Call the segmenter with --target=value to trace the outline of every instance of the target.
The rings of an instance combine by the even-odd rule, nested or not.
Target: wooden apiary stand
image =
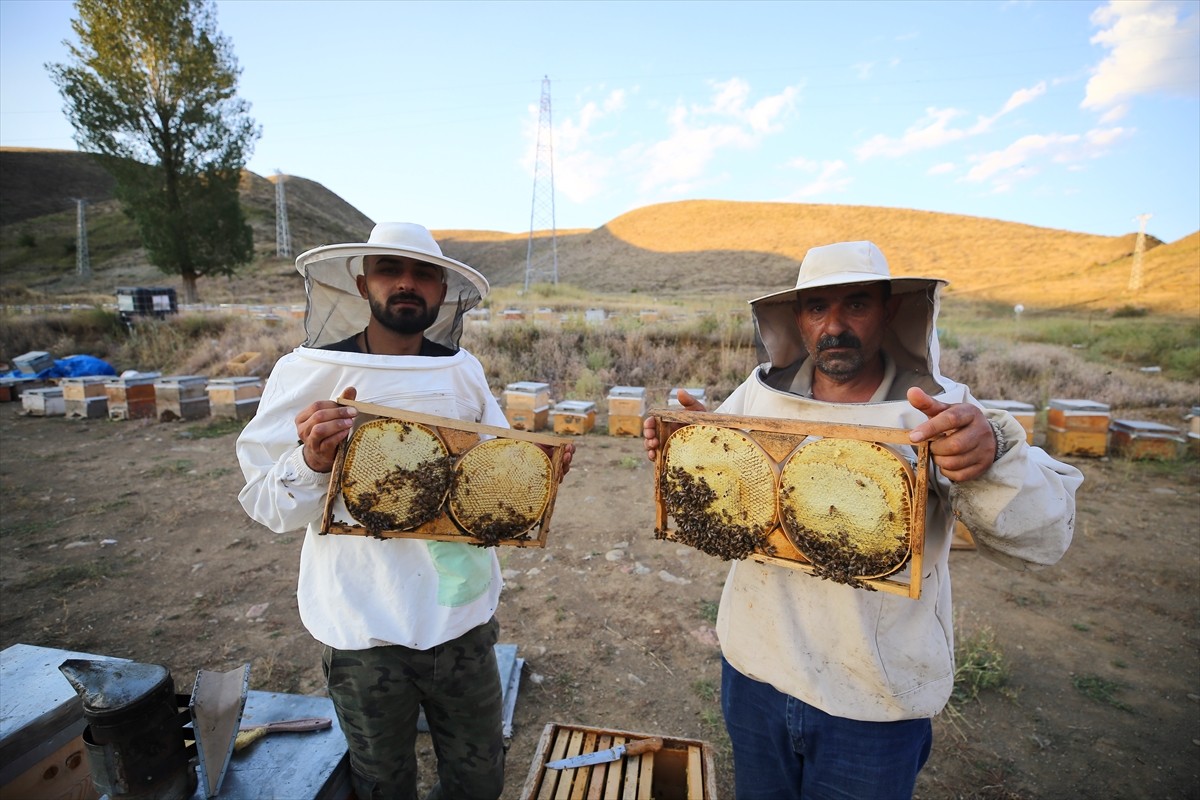
[[[614,386],[607,396],[608,432],[610,436],[641,436],[643,420],[646,410],[645,387]]]
[[[916,452],[917,460],[914,469],[909,534],[910,557],[907,584],[890,576],[860,581],[878,590],[914,598],[920,597],[925,530],[929,456],[928,442],[910,443],[908,430],[891,428],[683,411],[667,409],[655,409],[650,412],[657,420],[660,447],[667,442],[671,423],[708,425],[739,430],[758,444],[772,461],[778,475],[778,465],[808,437],[844,439],[909,446]],[[814,566],[794,545],[783,530],[777,514],[773,526],[768,533],[767,544],[774,549],[775,555],[768,555],[760,549],[749,557],[755,560],[813,573]],[[666,503],[662,490],[665,459],[661,451],[655,467],[656,529],[670,536]]]
[[[1113,420],[1110,427],[1112,454],[1131,459],[1157,459],[1167,461],[1173,461],[1178,459],[1186,441],[1182,431],[1167,425],[1154,422],[1130,420]]]
[[[585,435],[594,429],[596,412],[595,403],[588,401],[572,401],[568,400],[559,402],[555,407],[553,413],[553,429],[555,434],[564,435]]]
[[[661,736],[664,746],[658,751],[625,758],[602,764],[562,770],[546,768],[547,763],[563,758],[600,751],[608,748],[657,735],[550,722],[544,728],[520,796],[521,800],[548,800],[552,798],[600,798],[607,800],[717,800],[713,749],[709,744],[700,740]]]
[[[109,419],[118,420],[152,418],[156,417],[156,403],[154,381],[161,377],[158,372],[133,377],[110,379],[105,385],[108,402]]]
[[[519,538],[501,539],[499,545],[544,548],[556,499],[558,485],[563,475],[562,460],[567,440],[560,437],[399,410],[380,405],[339,398],[337,403],[355,408],[362,414],[421,424],[433,428],[445,444],[452,457],[457,459],[481,441],[481,435],[525,441],[552,448],[549,498],[540,520],[535,526],[538,535],[531,535],[533,529]],[[481,540],[460,530],[444,506],[435,518],[409,531],[383,531],[378,534],[381,538],[407,538],[482,544]],[[330,484],[323,514],[321,532],[330,534],[371,535],[364,526],[334,521],[334,500],[342,495],[341,474],[349,443],[349,437],[340,447],[330,474]]]
[[[110,378],[101,376],[87,376],[85,377],[70,377],[61,379],[60,383],[63,393],[65,416],[72,418],[94,419],[107,417],[108,413],[105,385]]]
[[[1046,443],[1048,452],[1057,455],[1072,455],[1102,457],[1107,454],[1110,413],[1108,405],[1088,400],[1070,399],[1050,399],[1047,421],[1048,426]]]

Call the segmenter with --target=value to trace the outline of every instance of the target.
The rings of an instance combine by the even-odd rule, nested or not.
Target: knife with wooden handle
[[[616,761],[623,758],[660,750],[663,746],[663,740],[660,736],[636,740],[604,750],[592,753],[579,755],[547,763],[545,767],[553,769],[567,769]]]

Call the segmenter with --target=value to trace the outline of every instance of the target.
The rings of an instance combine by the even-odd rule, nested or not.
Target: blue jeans
[[[722,709],[733,748],[736,800],[911,800],[917,775],[929,756],[932,742],[932,727],[929,718],[891,722],[866,722],[831,716],[766,684],[744,676],[722,659]]]

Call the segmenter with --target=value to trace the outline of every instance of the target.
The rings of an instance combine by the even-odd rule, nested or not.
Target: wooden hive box
[[[553,415],[553,429],[555,434],[564,435],[584,435],[594,430],[596,413],[596,403],[587,401],[560,401],[554,408]]]
[[[639,319],[642,323],[647,324],[657,322],[659,319],[659,312],[656,310],[648,309],[639,310]]]
[[[539,308],[534,311],[534,320],[540,322],[553,322],[557,321],[559,315],[551,308]]]
[[[1107,455],[1110,414],[1108,405],[1088,400],[1072,399],[1051,399],[1049,403],[1046,443],[1048,451],[1056,455],[1073,455],[1101,457]]]
[[[546,405],[538,408],[505,408],[505,416],[513,430],[535,432],[544,430],[547,426],[549,418],[550,406]]]
[[[1173,461],[1178,459],[1187,441],[1181,430],[1161,423],[1121,419],[1112,421],[1110,428],[1110,446],[1113,454],[1130,459],[1157,459],[1167,461]]]
[[[249,376],[263,365],[264,358],[260,352],[243,352],[226,363],[225,367],[226,371],[235,376]]]
[[[154,382],[161,376],[158,372],[111,379],[104,385],[108,401],[108,417],[113,420],[148,419],[156,417],[156,396]]]
[[[1035,414],[1035,408],[1033,404],[1018,401],[1000,400],[979,400],[980,404],[986,408],[1008,411],[1022,426],[1026,430],[1026,443],[1032,445],[1034,440]]]
[[[717,800],[713,747],[702,740],[662,736],[663,746],[659,751],[624,758],[603,764],[561,770],[548,768],[546,764],[561,758],[596,752],[656,735],[562,723],[550,723],[545,726],[520,795],[521,800],[548,800],[552,798],[601,798],[611,800]]]
[[[54,360],[50,353],[45,351],[31,351],[13,359],[14,366],[23,374],[28,375],[35,375],[54,366]]]
[[[536,409],[547,408],[551,405],[550,390],[550,385],[546,383],[527,381],[508,383],[503,394],[503,404],[506,409]]]
[[[911,444],[908,431],[903,429],[673,410],[655,409],[650,412],[656,420],[659,441],[663,443],[655,468],[656,537],[681,542],[670,522],[678,523],[668,510],[665,474],[673,427],[695,425],[729,430],[750,439],[774,477],[769,490],[774,501],[751,509],[771,521],[763,533],[762,540],[746,557],[842,582],[860,589],[883,591],[916,599],[921,593],[929,462],[929,442]],[[881,447],[878,452],[887,454],[894,472],[906,472],[902,497],[906,511],[905,557],[885,572],[841,576],[829,570],[823,570],[803,554],[784,529],[782,507],[781,471],[812,437],[823,439],[870,443]],[[911,459],[900,452],[899,447],[908,447],[913,453]],[[713,463],[703,467],[714,472],[721,464]],[[897,507],[893,506],[886,517],[890,520]],[[717,538],[722,539],[728,534],[722,533]]]
[[[379,405],[341,398],[337,402],[357,408],[356,425],[374,418],[386,418],[422,425],[433,429],[446,448],[455,464],[459,464],[485,437],[530,442],[548,450],[551,473],[547,488],[546,504],[538,521],[527,531],[519,535],[501,539],[495,544],[522,547],[545,547],[559,484],[563,475],[562,460],[567,440],[560,437],[399,410]],[[335,519],[335,504],[342,495],[342,473],[351,439],[347,439],[340,448],[331,473],[321,530],[322,534],[374,535],[379,538],[406,538],[482,544],[486,544],[460,525],[450,510],[454,493],[460,489],[456,482],[432,519],[410,530],[401,531],[389,530],[374,532],[355,522]]]
[[[47,385],[45,380],[32,376],[17,376],[15,377],[0,378],[0,402],[14,402],[20,399],[23,392],[32,389],[43,388]]]
[[[645,387],[614,386],[607,395],[608,433],[612,436],[629,436],[640,437],[642,433],[642,426],[646,408]]]
[[[107,398],[105,384],[111,380],[111,376],[85,376],[83,377],[68,377],[60,379],[60,385],[63,390],[63,396],[66,401],[81,401],[93,398]]]
[[[61,388],[56,386],[25,390],[21,396],[23,413],[33,416],[65,416],[65,404]]]
[[[157,414],[160,421],[191,420],[207,417],[210,412],[210,403],[206,392],[207,378],[201,376],[189,375],[187,376],[171,376],[158,379],[154,384]]]
[[[261,398],[263,383],[261,378],[249,376],[247,377],[226,377],[214,378],[208,382],[206,388],[209,399],[212,404],[231,404],[241,400]]]
[[[93,419],[106,419],[108,415],[107,396],[99,397],[89,397],[82,399],[64,399],[64,415],[68,418]]]

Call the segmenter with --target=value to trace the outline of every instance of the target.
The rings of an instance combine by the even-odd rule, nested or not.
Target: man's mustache
[[[817,348],[818,352],[833,348],[848,348],[861,349],[861,342],[852,332],[846,332],[840,335],[827,335],[820,337],[817,343]]]
[[[413,302],[418,303],[421,307],[423,311],[427,308],[424,300],[419,294],[404,292],[399,292],[388,297],[388,305],[403,302]]]

